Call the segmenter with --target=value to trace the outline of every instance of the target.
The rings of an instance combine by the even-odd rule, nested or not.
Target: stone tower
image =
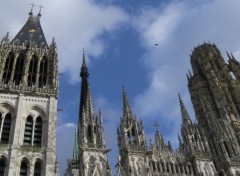
[[[138,121],[135,116],[133,116],[128,100],[125,89],[123,87],[123,114],[120,121],[120,125],[118,129],[117,128],[117,133],[119,152],[119,164],[118,162],[119,171],[122,175],[127,176],[145,176],[149,175],[150,170],[149,169],[149,165],[147,155],[146,157],[147,152],[147,148],[146,139],[145,135],[144,128],[142,121]]]
[[[181,135],[183,139],[183,142],[180,142],[180,149],[186,156],[191,162],[193,166],[193,170],[196,175],[216,175],[216,171],[214,165],[211,152],[209,148],[208,142],[205,135],[201,134],[204,132],[200,130],[200,129],[197,123],[193,123],[189,115],[181,98],[179,94],[180,109],[181,109],[182,118]]]
[[[229,56],[229,64],[226,64],[220,52],[214,44],[207,44],[205,43],[195,48],[191,56],[191,61],[193,73],[188,76],[189,80],[188,85],[192,101],[199,127],[206,136],[216,169],[219,175],[236,175],[237,171],[240,167],[240,95],[240,83],[239,85],[240,77],[240,64],[233,56]]]
[[[79,175],[82,176],[100,176],[98,175],[111,176],[111,168],[109,163],[107,154],[110,150],[106,148],[104,136],[104,131],[102,119],[102,115],[100,109],[98,115],[95,114],[91,95],[90,86],[88,82],[88,77],[89,75],[84,53],[83,54],[83,61],[81,69],[80,75],[82,79],[80,100],[79,115],[78,129],[79,129],[78,137],[79,155]]]
[[[51,45],[47,44],[40,22],[41,14],[35,15],[31,12],[26,23],[11,42],[9,41],[8,34],[4,36],[0,44],[0,175],[8,176],[38,176],[55,176],[57,171],[56,150],[56,119],[58,92],[58,76],[56,44],[53,38]]]

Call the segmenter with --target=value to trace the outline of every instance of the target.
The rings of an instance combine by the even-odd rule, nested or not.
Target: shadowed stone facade
[[[56,119],[58,92],[58,76],[56,44],[54,40],[48,47],[40,22],[41,13],[36,16],[30,12],[29,17],[26,23],[12,41],[9,40],[8,35],[4,36],[0,44],[0,175],[7,176],[52,176],[57,175],[58,167],[56,157]]]

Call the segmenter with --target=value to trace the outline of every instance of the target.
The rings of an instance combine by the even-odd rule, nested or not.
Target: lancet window
[[[2,129],[1,132],[1,143],[8,144],[9,142],[9,140],[11,128],[12,117],[10,113],[8,113],[4,116],[6,117],[2,117],[2,113],[0,113],[0,120],[1,124],[0,124],[2,128],[0,129]]]
[[[43,127],[42,118],[39,116],[37,117],[35,122],[34,124],[33,117],[29,115],[27,118],[25,125],[24,139],[23,144],[23,145],[34,146],[40,147],[41,146],[42,138],[42,125]]]
[[[15,68],[14,73],[14,81],[16,85],[19,85],[23,74],[24,62],[24,55],[22,52],[17,59]]]
[[[3,83],[8,84],[11,78],[12,68],[13,70],[14,56],[14,55],[11,51],[6,59],[4,68],[3,72],[3,76],[2,79]]]
[[[43,87],[46,86],[47,83],[48,63],[46,56],[45,58],[44,56],[40,63],[39,78],[39,87]]]
[[[28,174],[28,165],[27,161],[23,160],[21,163],[20,170],[20,176],[27,176]]]
[[[3,176],[4,176],[5,171],[6,167],[6,158],[5,157],[1,157],[0,160],[0,175]]]
[[[35,85],[36,81],[37,67],[37,63],[38,59],[36,55],[33,55],[32,60],[31,58],[29,67],[28,80],[28,86],[32,86]]]
[[[42,166],[41,161],[38,160],[35,164],[34,169],[34,176],[41,176],[41,175],[42,171],[41,173],[42,169]]]

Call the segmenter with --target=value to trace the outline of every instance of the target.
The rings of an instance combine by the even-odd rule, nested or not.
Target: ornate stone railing
[[[21,85],[9,84],[0,83],[0,89],[5,89],[13,91],[22,92],[29,92],[29,91],[33,92],[37,92],[47,94],[58,94],[58,89],[51,89],[48,87],[40,88],[36,86],[32,86],[30,87],[25,85]]]
[[[193,151],[194,155],[198,156],[196,157],[210,158],[212,157],[210,153],[206,151],[194,151],[194,153]]]
[[[133,144],[128,144],[128,150],[133,151],[141,152],[145,152],[146,151],[146,147],[144,146],[140,146]]]

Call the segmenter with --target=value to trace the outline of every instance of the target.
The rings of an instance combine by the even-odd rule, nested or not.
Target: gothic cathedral
[[[170,142],[165,142],[160,130],[156,124],[155,141],[150,140],[150,145],[147,145],[144,123],[133,114],[125,88],[122,90],[123,100],[122,115],[120,119],[120,123],[116,130],[119,153],[118,161],[116,167],[116,176],[240,176],[240,64],[232,54],[228,54],[228,63],[226,63],[217,47],[213,44],[204,43],[194,49],[190,58],[192,70],[187,76],[188,80],[188,86],[197,121],[193,123],[180,96],[178,94],[182,118],[181,133],[178,137],[179,141],[179,149],[173,149]],[[41,14],[34,16],[32,10],[26,23],[14,38],[10,41],[8,35],[4,36],[0,44],[0,176],[57,176],[58,168],[56,157],[56,120],[58,93],[58,65],[56,46],[54,38],[49,46],[47,43],[40,22]],[[89,74],[84,53],[80,75],[82,80],[81,84],[78,126],[75,133],[75,141],[73,157],[68,163],[65,176],[112,176],[112,169],[107,155],[110,150],[105,143],[103,122],[101,110],[96,114],[93,105],[93,101],[88,80]]]
[[[0,176],[56,176],[58,169],[56,158],[56,118],[58,94],[58,74],[56,44],[53,38],[51,45],[47,44],[40,22],[41,14],[35,15],[30,11],[29,17],[26,23],[14,38],[10,41],[8,35],[4,36],[0,44]]]

